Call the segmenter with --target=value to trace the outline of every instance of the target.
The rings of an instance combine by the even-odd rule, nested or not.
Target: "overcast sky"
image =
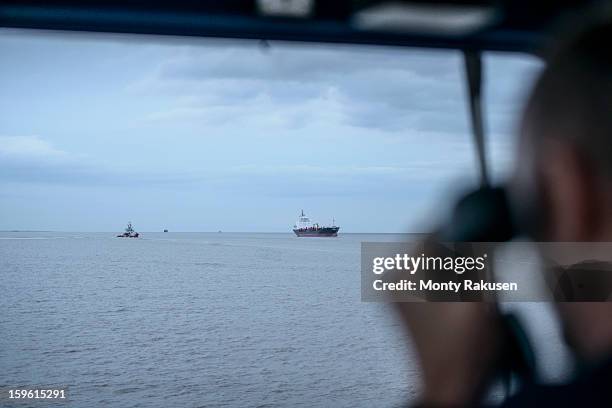
[[[0,31],[0,112],[0,230],[120,231],[129,219],[139,231],[289,231],[301,209],[324,225],[334,217],[344,232],[417,232],[438,221],[459,189],[476,182],[474,151],[469,130],[462,61],[458,52],[384,48],[283,44],[273,43],[263,48],[258,42],[162,40],[146,37],[35,35],[17,31]],[[514,129],[522,101],[540,65],[534,58],[498,54],[486,57],[488,147],[496,177],[501,179],[512,163]]]

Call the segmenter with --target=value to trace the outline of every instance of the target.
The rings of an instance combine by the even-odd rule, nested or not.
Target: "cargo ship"
[[[321,226],[317,223],[312,223],[309,218],[305,215],[303,209],[299,218],[293,228],[293,232],[299,237],[337,237],[340,227],[335,225],[335,219],[332,223],[332,226]]]

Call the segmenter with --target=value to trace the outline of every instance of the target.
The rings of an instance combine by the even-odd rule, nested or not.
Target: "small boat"
[[[300,216],[293,228],[293,232],[299,237],[337,237],[340,227],[335,225],[335,219],[332,223],[332,226],[321,226],[317,223],[312,223],[309,218],[305,215],[303,209]]]
[[[164,229],[163,232],[166,233],[168,232],[168,229]]]
[[[126,228],[124,233],[117,235],[117,237],[126,238],[137,238],[139,237],[139,233],[134,231],[133,227],[130,221],[128,224]]]

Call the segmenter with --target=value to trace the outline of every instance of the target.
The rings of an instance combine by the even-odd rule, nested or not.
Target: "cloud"
[[[98,162],[91,161],[85,156],[71,153],[57,148],[46,140],[38,136],[0,136],[0,182],[56,184],[80,186],[126,186],[163,185],[179,185],[183,183],[196,181],[200,179],[188,174],[168,174],[164,172],[137,171],[120,167],[110,168]]]
[[[450,52],[401,51],[396,49],[371,47],[327,46],[272,43],[270,48],[263,51],[259,48],[239,46],[222,47],[184,47],[180,54],[163,62],[158,69],[159,76],[171,80],[216,78],[294,82],[326,82],[332,77],[340,77],[361,72],[370,72],[374,70],[390,71],[397,70],[408,71],[418,76],[428,76],[444,79],[454,74],[451,67],[443,63],[449,61]]]
[[[274,44],[269,51],[243,47],[185,47],[179,54],[164,60],[145,78],[128,88],[133,92],[160,94],[174,97],[173,103],[165,109],[146,115],[146,120],[182,120],[186,117],[207,123],[221,111],[223,117],[232,116],[249,122],[251,117],[262,117],[280,112],[289,118],[283,122],[291,128],[306,123],[320,123],[379,129],[392,132],[403,129],[432,130],[422,117],[436,113],[434,124],[453,121],[458,109],[465,106],[462,89],[459,54],[454,52],[401,51],[394,49],[306,46]],[[312,105],[318,108],[301,124],[298,116],[312,111]]]
[[[213,127],[217,129],[225,127],[239,127],[243,129],[253,129],[259,131],[267,129],[288,130],[302,128],[306,126],[318,124],[329,126],[341,124],[345,119],[346,113],[333,89],[327,90],[329,91],[303,100],[298,103],[280,103],[273,95],[261,93],[251,99],[246,98],[238,102],[201,103],[174,107],[149,113],[142,119],[146,122],[161,123],[193,122],[203,127]]]
[[[293,158],[291,164],[281,163],[269,164],[256,160],[251,164],[199,167],[184,171],[177,169],[141,169],[116,165],[112,167],[58,149],[42,138],[2,137],[0,147],[0,155],[4,160],[0,161],[0,182],[58,185],[78,187],[115,187],[133,189],[142,189],[195,191],[227,194],[271,197],[340,196],[368,197],[372,194],[388,195],[390,186],[405,186],[393,195],[404,196],[414,191],[415,185],[436,185],[451,178],[464,159],[466,153],[453,148],[433,159],[425,157],[420,160],[411,159],[400,165],[382,160],[362,165],[346,163],[313,164],[307,156]],[[49,160],[51,156],[62,160]]]
[[[313,124],[333,125],[376,129],[388,132],[409,131],[442,131],[458,134],[469,132],[463,60],[459,51],[440,51],[404,50],[393,48],[303,45],[275,43],[266,52],[257,47],[238,46],[230,44],[224,47],[183,47],[177,54],[166,58],[153,68],[149,75],[131,86],[131,91],[167,95],[173,102],[163,109],[149,114],[146,119],[170,121],[186,119],[217,124],[214,117],[233,117],[251,123],[260,123],[255,119],[278,113],[284,115],[284,121],[260,120],[295,127]],[[524,92],[527,86],[517,86],[517,78],[528,84],[541,65],[536,59],[496,56],[485,57],[485,88],[491,97],[485,100],[485,109],[494,127],[507,133],[512,131],[512,120],[516,117],[523,98],[516,91]],[[308,115],[307,120],[300,121],[300,115]],[[319,106],[313,113],[311,106]]]
[[[0,136],[0,156],[5,158],[38,159],[46,159],[48,160],[68,158],[68,153],[62,150],[56,148],[50,143],[37,136]]]

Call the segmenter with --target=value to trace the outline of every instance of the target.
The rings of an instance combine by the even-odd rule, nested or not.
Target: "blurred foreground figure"
[[[534,240],[560,242],[612,242],[612,46],[612,23],[594,25],[572,38],[548,57],[546,67],[538,80],[527,104],[522,123],[516,170],[508,187],[511,204],[522,231]],[[505,337],[495,304],[479,303],[397,303],[401,317],[411,335],[421,363],[424,387],[419,403],[425,406],[471,406],[480,404],[501,362],[506,358]],[[612,302],[556,303],[566,340],[576,358],[577,368],[575,378],[566,384],[552,386],[534,385],[525,387],[500,405],[509,407],[540,406],[612,406]]]

